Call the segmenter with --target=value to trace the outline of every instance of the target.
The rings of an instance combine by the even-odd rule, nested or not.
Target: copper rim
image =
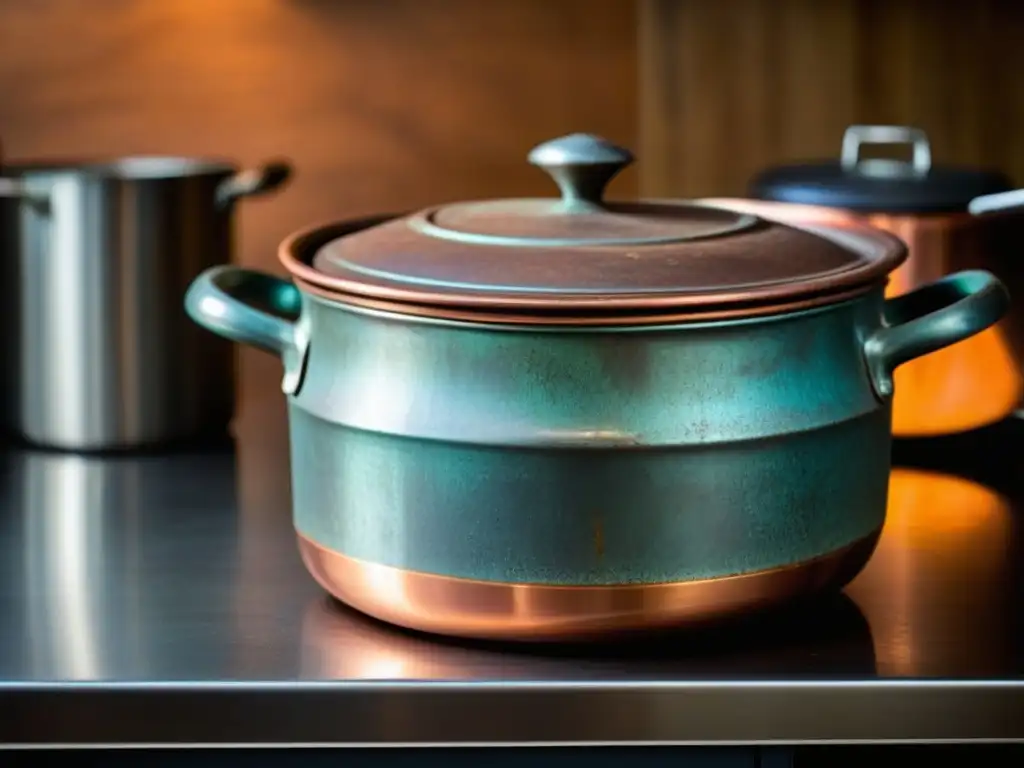
[[[375,300],[353,295],[342,295],[295,277],[294,282],[306,293],[330,302],[339,303],[352,308],[405,316],[446,321],[494,325],[582,327],[628,327],[669,325],[687,323],[735,320],[793,313],[818,307],[835,305],[860,296],[872,290],[884,288],[884,283],[870,285],[843,293],[818,296],[783,304],[715,311],[640,314],[620,313],[601,315],[584,315],[572,313],[505,313],[467,310],[450,307],[421,305]]]
[[[798,598],[842,587],[864,567],[878,542],[879,531],[827,555],[789,566],[735,576],[674,583],[606,586],[560,586],[476,581],[411,571],[362,561],[339,554],[298,533],[299,548],[305,565],[318,583],[337,599],[372,617],[411,629],[470,638],[516,640],[558,640],[595,638],[623,632],[703,623],[778,606]]]
[[[409,315],[466,319],[474,322],[560,325],[624,325],[721,319],[763,316],[836,303],[884,284],[890,271],[905,259],[907,249],[897,238],[869,227],[848,225],[843,228],[879,240],[888,240],[894,255],[890,263],[881,261],[872,269],[856,274],[856,280],[838,274],[814,288],[809,286],[797,295],[792,295],[792,288],[783,284],[754,298],[741,291],[723,292],[712,299],[706,296],[621,296],[611,303],[608,297],[599,298],[563,297],[554,306],[528,298],[473,296],[462,297],[419,291],[411,301],[409,292],[392,290],[381,286],[365,287],[344,279],[325,274],[308,263],[320,247],[342,236],[388,221],[403,214],[384,214],[376,216],[313,226],[292,234],[279,247],[279,261],[306,290],[316,289],[317,295],[346,304],[358,306],[387,305],[388,311]],[[572,317],[561,312],[565,309],[574,310]]]

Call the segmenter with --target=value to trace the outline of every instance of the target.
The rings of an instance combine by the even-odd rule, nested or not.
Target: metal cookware
[[[933,164],[930,142],[922,130],[908,127],[855,125],[845,131],[840,159],[782,166],[766,170],[752,179],[750,190],[752,197],[784,204],[762,212],[789,222],[814,221],[842,226],[847,221],[877,227],[899,236],[909,247],[909,259],[893,273],[886,295],[897,296],[960,269],[989,268],[1005,280],[1005,265],[1016,261],[1021,228],[969,216],[968,206],[973,198],[1011,190],[1011,180],[999,172]],[[902,367],[896,374],[898,393],[894,404],[893,429],[896,435],[919,436],[953,433],[1001,420],[1017,408],[1024,393],[1021,371],[1008,341],[1014,324],[1009,317],[998,327]],[[909,146],[909,160],[863,157],[870,146],[881,144]]]
[[[906,257],[902,242],[868,228],[791,227],[730,210],[676,202],[606,203],[602,188],[632,158],[628,152],[594,136],[576,134],[538,146],[529,158],[557,181],[562,199],[501,200],[440,206],[408,216],[341,222],[298,233],[279,252],[295,283],[236,267],[208,269],[190,288],[185,302],[193,319],[216,333],[281,355],[289,410],[294,521],[306,566],[327,590],[358,609],[396,624],[455,635],[531,639],[586,636],[705,620],[773,605],[846,583],[868,559],[883,523],[889,468],[892,371],[902,363],[977,333],[1002,317],[1009,299],[1000,282],[983,271],[963,272],[886,303],[885,276]]]
[[[135,157],[106,162],[5,164],[0,170],[0,240],[7,297],[2,347],[5,357],[3,423],[6,429],[36,444],[71,450],[127,449],[223,433],[232,417],[234,401],[234,354],[229,345],[194,328],[180,306],[189,283],[206,268],[230,261],[232,250],[231,212],[237,199],[277,189],[289,176],[289,166],[279,162],[241,172],[228,163],[170,157]]]

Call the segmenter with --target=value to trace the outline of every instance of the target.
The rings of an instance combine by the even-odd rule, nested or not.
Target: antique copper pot
[[[335,222],[289,237],[279,254],[294,283],[232,265],[206,271],[190,287],[185,304],[192,318],[215,333],[280,355],[289,410],[294,520],[304,561],[312,575],[333,595],[366,613],[407,627],[455,635],[533,640],[584,637],[717,619],[773,606],[846,584],[870,557],[884,519],[890,463],[892,373],[898,366],[991,327],[1006,311],[1009,297],[995,276],[976,270],[953,275],[893,300],[884,299],[885,277],[905,259],[905,246],[890,234],[866,227],[793,227],[732,210],[676,201],[622,202],[604,200],[604,185],[633,159],[628,151],[591,135],[572,135],[537,146],[529,158],[557,182],[561,197],[468,202],[434,207],[406,216]]]

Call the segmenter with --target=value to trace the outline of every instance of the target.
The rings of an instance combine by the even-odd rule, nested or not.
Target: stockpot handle
[[[292,166],[284,160],[275,160],[266,163],[257,168],[242,170],[221,182],[216,191],[216,203],[223,208],[232,205],[239,199],[246,196],[252,196],[270,192],[284,185],[292,175]]]
[[[27,194],[23,184],[18,179],[0,177],[0,197],[20,197]]]
[[[997,323],[1008,311],[1010,298],[1007,289],[993,274],[980,270],[969,270],[951,274],[908,293],[886,300],[883,311],[884,327],[876,331],[865,341],[864,350],[875,389],[881,397],[891,396],[893,390],[892,373],[899,365],[966,339]]]
[[[19,198],[28,203],[37,209],[43,211],[47,210],[49,202],[49,196],[36,190],[30,190],[27,186],[21,179],[15,178],[0,177],[0,198]]]
[[[299,290],[290,282],[265,273],[230,265],[208,268],[194,280],[185,295],[185,311],[199,325],[227,339],[254,347],[281,357],[285,371],[282,388],[286,394],[297,394],[304,373],[309,344],[309,336],[301,314],[302,299]]]

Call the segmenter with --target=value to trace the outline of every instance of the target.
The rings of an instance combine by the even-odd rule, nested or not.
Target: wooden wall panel
[[[269,265],[278,239],[296,227],[317,220],[468,197],[543,192],[552,188],[524,159],[533,143],[573,130],[592,130],[628,144],[635,143],[636,99],[635,9],[630,0],[377,0],[367,3],[350,0],[37,0],[33,2],[0,1],[0,9],[0,139],[8,157],[142,152],[229,155],[251,163],[279,153],[292,157],[298,170],[294,185],[272,202],[247,204],[241,208],[243,261]],[[636,181],[626,176],[619,188],[629,195]]]
[[[741,194],[750,176],[767,165],[808,158],[837,156],[844,128],[853,123],[913,124],[928,131],[935,160],[1000,166],[1024,184],[1024,83],[1016,65],[1024,35],[1024,5],[1010,0],[976,0],[967,4],[915,0],[640,0],[640,101],[641,191],[647,195]]]
[[[289,231],[319,221],[463,198],[554,193],[553,185],[524,158],[536,142],[577,130],[594,131],[631,146],[636,145],[636,56],[635,7],[632,0],[151,0],[0,0],[0,140],[8,157],[145,153],[228,155],[250,164],[278,154],[290,157],[298,170],[293,183],[276,198],[242,203],[238,211],[238,261],[277,271],[275,247]],[[631,170],[614,182],[617,195],[633,196],[637,179]],[[246,353],[247,364],[276,368],[267,357]]]

